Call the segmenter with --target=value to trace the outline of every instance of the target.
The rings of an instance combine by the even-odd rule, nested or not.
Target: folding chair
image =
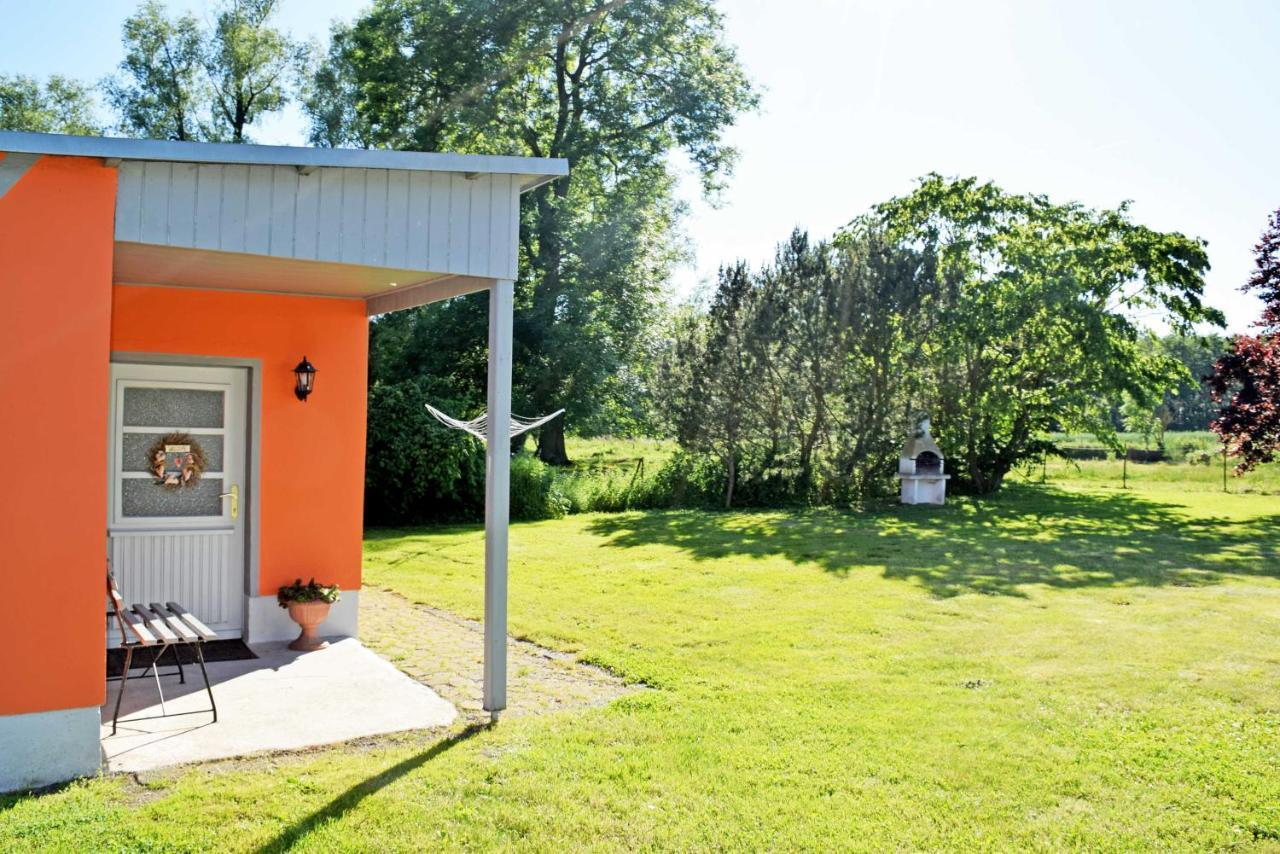
[[[160,681],[159,661],[172,647],[180,682],[185,685],[185,674],[176,647],[190,645],[194,650],[210,701],[210,709],[175,713],[173,715],[212,712],[213,722],[217,722],[217,711],[207,673],[202,649],[204,642],[216,639],[216,634],[176,602],[167,602],[165,606],[153,602],[148,606],[136,603],[126,610],[112,572],[107,570],[107,595],[121,635],[121,646],[125,651],[124,666],[120,678],[120,688],[113,711],[112,734],[116,733],[121,705],[129,679],[145,678],[150,670],[160,695],[161,715],[126,720],[140,720],[170,716],[165,709],[163,692]],[[134,650],[141,647],[156,649],[154,657],[140,676],[130,676]],[[175,670],[162,675],[174,675]]]

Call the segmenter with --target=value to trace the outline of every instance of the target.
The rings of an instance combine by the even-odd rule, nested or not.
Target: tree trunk
[[[538,455],[540,460],[551,465],[566,466],[570,464],[565,444],[564,427],[565,415],[561,415],[543,425],[539,430]]]
[[[727,458],[727,486],[725,500],[725,509],[731,508],[736,476],[736,454],[730,453]]]

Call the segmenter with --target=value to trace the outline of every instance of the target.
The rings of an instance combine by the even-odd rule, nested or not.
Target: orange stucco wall
[[[3,640],[0,644],[0,715],[99,705],[104,695],[104,589],[106,506],[106,455],[113,223],[116,174],[96,159],[43,157],[0,200],[0,472],[4,472],[0,508],[0,590],[3,596]]]
[[[368,330],[363,301],[128,285],[116,285],[111,326],[111,351],[254,358],[262,361],[262,382],[259,559],[259,594],[273,595],[278,587],[300,576],[353,589],[360,586],[364,468]],[[305,354],[317,368],[315,390],[305,404],[295,399],[293,368]]]

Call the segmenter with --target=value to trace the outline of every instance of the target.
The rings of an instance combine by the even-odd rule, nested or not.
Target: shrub
[[[1090,447],[1060,447],[1057,451],[1058,455],[1067,460],[1104,460],[1109,458],[1111,454],[1106,448]]]
[[[678,452],[657,468],[629,461],[620,465],[572,468],[558,471],[555,476],[555,487],[567,513],[601,512],[682,507],[718,506],[723,490],[723,468],[715,459]]]
[[[510,477],[510,517],[516,520],[534,520],[560,518],[570,511],[570,502],[559,489],[555,469],[529,454],[519,453],[512,459]]]
[[[429,392],[429,382],[408,381],[391,385],[375,385],[369,390],[365,504],[366,519],[369,524],[384,525],[410,524],[442,520],[477,520],[483,515],[485,459],[482,445],[469,436],[443,427],[424,409],[428,399],[453,412],[466,411],[467,402],[439,398]]]

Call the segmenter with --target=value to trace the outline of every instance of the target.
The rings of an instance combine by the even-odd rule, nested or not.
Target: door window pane
[[[125,472],[134,472],[151,471],[149,463],[148,452],[157,440],[166,435],[161,433],[123,433],[122,438],[120,469]],[[205,471],[214,472],[223,470],[223,435],[191,433],[192,439],[199,444],[206,457]]]
[[[121,515],[127,517],[222,517],[224,500],[218,496],[223,491],[221,478],[201,478],[195,485],[176,488],[166,488],[151,478],[128,478],[122,480],[122,492]]]
[[[152,387],[125,387],[123,397],[122,423],[126,426],[150,426],[186,429],[195,428],[223,428],[224,395],[222,391]]]

